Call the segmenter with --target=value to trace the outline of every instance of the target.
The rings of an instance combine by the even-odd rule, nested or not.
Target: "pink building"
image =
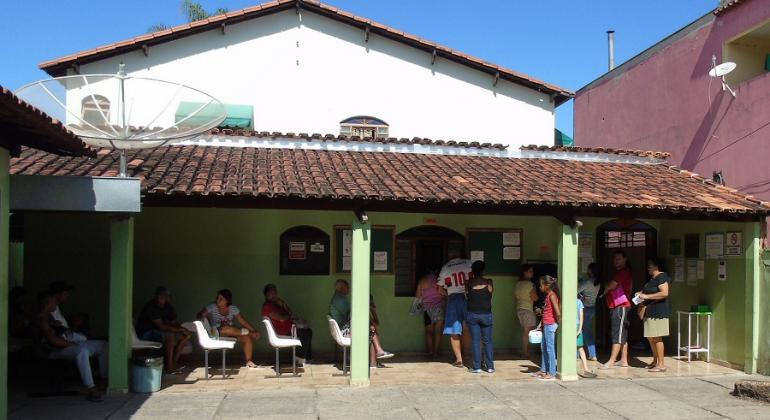
[[[726,185],[764,200],[770,200],[770,55],[770,0],[723,0],[718,8],[685,27],[580,89],[576,94],[574,108],[574,137],[577,146],[625,148],[667,151],[672,153],[671,161],[684,168],[707,177],[721,170]],[[725,78],[737,95],[722,89],[721,80],[709,76],[713,55],[717,64],[727,61],[735,62],[738,67]]]

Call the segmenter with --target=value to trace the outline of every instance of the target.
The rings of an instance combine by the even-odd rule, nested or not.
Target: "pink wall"
[[[748,194],[770,201],[770,73],[763,74],[733,87],[737,94],[736,99],[722,90],[719,81],[708,76],[712,54],[717,56],[717,63],[722,62],[722,43],[770,18],[770,0],[753,0],[739,4],[703,27],[674,42],[633,67],[620,70],[616,76],[590,88],[584,88],[576,94],[574,109],[574,131],[576,145],[667,151],[673,153],[670,162],[707,177],[715,170],[722,170],[727,184]]]

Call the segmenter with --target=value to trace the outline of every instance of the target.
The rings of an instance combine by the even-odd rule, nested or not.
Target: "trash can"
[[[150,393],[159,391],[161,386],[161,380],[163,368],[163,357],[136,357],[132,359],[132,374],[131,391],[137,393]]]

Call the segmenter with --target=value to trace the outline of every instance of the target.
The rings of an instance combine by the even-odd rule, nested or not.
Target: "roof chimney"
[[[615,69],[614,56],[614,36],[615,30],[607,30],[608,44],[608,71]]]

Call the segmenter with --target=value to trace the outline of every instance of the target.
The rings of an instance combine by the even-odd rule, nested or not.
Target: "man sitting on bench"
[[[75,360],[83,384],[87,390],[87,400],[97,402],[102,401],[101,394],[95,385],[91,369],[90,356],[98,356],[100,377],[106,380],[108,355],[107,350],[107,342],[102,340],[88,340],[76,342],[72,341],[73,335],[72,331],[62,327],[60,323],[55,320],[52,313],[56,310],[57,302],[52,293],[47,291],[41,293],[38,300],[41,309],[36,321],[36,325],[40,330],[43,349],[47,350],[48,359]]]

